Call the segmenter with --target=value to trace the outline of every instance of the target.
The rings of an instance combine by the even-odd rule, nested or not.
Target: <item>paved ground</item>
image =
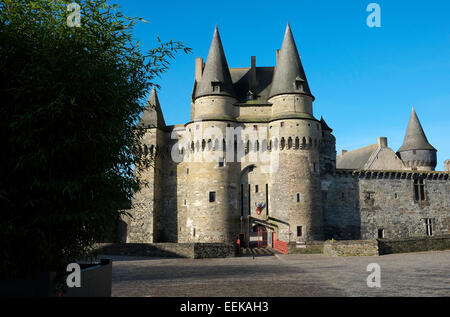
[[[249,297],[262,296],[435,296],[450,296],[450,251],[439,251],[389,255],[370,257],[329,257],[321,254],[305,255],[285,255],[229,258],[221,259],[173,259],[110,256],[113,260],[113,277],[112,296],[201,296]],[[369,274],[366,270],[369,263],[378,263],[381,268],[381,288],[368,288],[366,280]]]

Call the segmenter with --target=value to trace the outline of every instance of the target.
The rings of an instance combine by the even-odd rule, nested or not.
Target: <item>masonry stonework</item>
[[[315,98],[312,94],[289,26],[288,25],[275,67],[256,67],[256,57],[251,57],[251,68],[229,68],[219,34],[216,27],[206,63],[200,58],[196,59],[194,87],[191,99],[191,121],[183,125],[166,126],[155,90],[153,90],[139,124],[145,131],[142,143],[144,151],[152,160],[152,164],[140,175],[149,184],[134,195],[129,217],[124,217],[127,243],[176,243],[181,246],[159,244],[158,249],[194,257],[194,245],[199,254],[213,254],[214,246],[234,244],[239,237],[242,245],[270,247],[276,239],[287,243],[288,252],[320,252],[325,248],[332,253],[364,253],[361,246],[370,245],[371,254],[376,248],[371,243],[358,240],[419,238],[428,236],[437,237],[450,234],[450,184],[447,160],[445,172],[434,171],[437,151],[428,141],[413,108],[402,147],[396,152],[388,147],[387,138],[381,136],[376,143],[363,148],[336,155],[336,139],[324,119],[319,120],[314,117],[313,103]],[[328,239],[357,241],[340,244],[324,243]],[[225,246],[222,253],[232,252]]]

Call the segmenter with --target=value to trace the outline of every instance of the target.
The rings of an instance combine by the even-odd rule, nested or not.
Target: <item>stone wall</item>
[[[95,246],[98,254],[109,255],[145,256],[154,257],[170,257],[193,258],[213,258],[234,256],[236,251],[234,244],[210,243],[154,243],[152,244],[136,243],[116,244],[106,243],[100,243]]]
[[[329,240],[323,243],[323,254],[331,256],[374,256],[379,254],[378,248],[378,244],[376,240],[362,240],[332,241]]]
[[[395,240],[391,239],[378,239],[379,251],[380,255],[385,254],[398,253],[415,252],[437,250],[446,250],[450,249],[450,235],[444,235],[444,236],[413,238]]]
[[[335,176],[327,175],[322,177],[322,189],[324,205],[324,215],[326,234],[326,239],[377,239],[380,231],[384,238],[394,239],[427,236],[425,219],[432,219],[432,234],[436,236],[450,234],[450,182],[448,173],[430,172],[388,172],[384,171],[374,172],[367,171],[347,172],[338,170]],[[413,183],[415,177],[423,177],[425,185],[425,200],[421,201],[414,200],[414,187]]]
[[[290,254],[312,254],[323,253],[324,241],[308,241],[304,243],[296,243],[294,242],[288,243],[287,253]]]

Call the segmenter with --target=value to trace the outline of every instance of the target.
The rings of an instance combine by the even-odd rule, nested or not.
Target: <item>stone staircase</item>
[[[269,256],[273,256],[276,254],[281,254],[280,252],[272,248],[254,248],[244,247],[242,248],[241,249],[241,253],[237,256],[246,257],[250,257]]]

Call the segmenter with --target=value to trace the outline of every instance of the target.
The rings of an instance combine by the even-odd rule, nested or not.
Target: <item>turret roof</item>
[[[322,128],[323,131],[327,130],[331,132],[333,131],[327,124],[323,118],[322,116],[320,121]]]
[[[306,94],[311,95],[309,87],[297,48],[288,22],[286,29],[281,49],[279,54],[271,89],[270,94],[271,97],[279,94],[290,93],[298,93],[302,92]],[[303,90],[297,89],[295,81],[299,81],[303,83]]]
[[[414,108],[412,110],[407,129],[403,143],[398,152],[406,151],[411,150],[436,150],[428,141],[422,127]]]
[[[139,121],[138,125],[145,128],[150,128],[157,127],[161,128],[165,127],[165,123],[157,94],[155,88],[153,88],[149,97],[145,108],[143,112]]]
[[[198,97],[208,95],[226,95],[235,96],[230,73],[221,40],[217,25],[216,25],[212,41],[207,59],[196,93],[195,97]],[[213,91],[212,82],[220,82],[220,91]]]

